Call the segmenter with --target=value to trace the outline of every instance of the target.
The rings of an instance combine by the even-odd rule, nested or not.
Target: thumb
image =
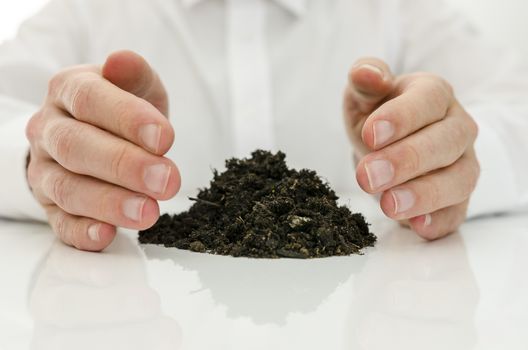
[[[102,69],[102,76],[118,87],[148,101],[158,109],[163,114],[168,117],[168,99],[166,91],[159,77],[143,57],[131,51],[118,51],[111,54],[107,59]]]
[[[370,114],[376,106],[392,92],[394,85],[394,79],[389,67],[384,61],[376,58],[361,58],[353,66],[349,74],[348,89],[350,93],[348,97],[354,100],[358,114]]]
[[[381,60],[376,58],[360,58],[352,67],[349,74],[347,87],[345,91],[344,100],[344,115],[346,130],[353,145],[358,154],[364,154],[368,153],[368,149],[364,144],[362,140],[362,131],[364,123],[370,114],[393,92],[395,84],[393,76],[387,64]]]

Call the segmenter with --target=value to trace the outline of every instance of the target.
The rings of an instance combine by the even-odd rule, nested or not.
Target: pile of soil
[[[214,176],[209,188],[200,190],[194,203],[188,211],[172,216],[163,214],[154,226],[139,233],[139,242],[147,244],[159,244],[169,247],[216,254],[260,258],[310,258],[359,253],[362,248],[374,245],[376,238],[369,230],[369,226],[361,214],[352,214],[347,207],[337,205],[338,198],[333,190],[313,171],[305,169],[299,171],[287,168],[284,152],[274,154],[257,149],[249,159],[230,159],[226,161],[226,171],[222,173],[214,170]]]

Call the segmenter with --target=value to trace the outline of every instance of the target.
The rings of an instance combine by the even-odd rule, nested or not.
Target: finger
[[[393,78],[389,68],[383,61],[375,58],[364,58],[357,61],[349,73],[349,81],[345,91],[343,109],[344,124],[349,138],[354,146],[355,151],[361,154],[366,154],[370,151],[360,139],[357,135],[360,135],[365,121],[369,114],[384,100],[388,97],[393,89]]]
[[[378,193],[434,170],[451,165],[458,159],[475,140],[477,133],[476,123],[468,116],[464,115],[450,115],[441,121],[428,126],[404,139],[375,152],[368,154],[359,162],[356,173],[357,180],[362,189],[370,193]]]
[[[49,119],[42,132],[41,139],[42,148],[55,160],[64,167],[74,173],[86,175],[127,188],[133,191],[142,193],[159,200],[165,200],[171,198],[178,192],[181,182],[179,172],[173,162],[166,158],[153,155],[137,146],[108,133],[91,125],[77,122],[70,118],[57,116]]]
[[[67,213],[77,216],[92,218],[112,225],[134,229],[145,229],[151,227],[159,217],[159,208],[157,202],[149,197],[101,181],[90,177],[75,174],[68,171],[52,161],[48,161],[44,164],[45,170],[42,175],[39,191],[51,201]]]
[[[379,101],[388,95],[393,90],[393,77],[389,66],[382,60],[375,58],[360,58],[353,66],[349,74],[349,83],[357,97],[364,101],[370,102],[374,100]]]
[[[55,105],[66,111],[76,119],[103,129],[128,140],[155,154],[160,155],[164,154],[168,151],[174,140],[174,132],[169,122],[159,110],[147,101],[117,87],[97,73],[90,71],[85,72],[71,71],[66,71],[54,77],[50,83],[50,97]]]
[[[57,235],[65,244],[73,246],[78,249],[89,251],[100,251],[107,247],[112,241],[116,233],[116,229],[114,226],[91,219],[82,217],[77,217],[67,213],[55,205],[51,205],[45,207],[49,222],[53,230]]]
[[[462,202],[469,198],[475,187],[479,176],[479,167],[475,157],[468,155],[464,155],[451,166],[436,171],[409,181],[400,186],[395,187],[383,193],[380,202],[381,207],[384,213],[389,217],[396,220],[402,220],[433,212]]]
[[[466,219],[469,200],[467,200],[462,203],[439,210],[430,214],[423,215],[410,219],[411,228],[420,236],[428,240],[434,240],[445,236],[456,231],[459,227]]]
[[[428,125],[440,120],[446,116],[449,108],[455,104],[451,86],[445,80],[430,74],[414,74],[398,79],[396,83],[396,92],[398,96],[384,103],[368,117],[363,126],[362,133],[362,141],[370,148],[376,150],[405,137]]]
[[[116,52],[110,55],[103,66],[102,71],[102,76],[120,88],[148,101],[158,109],[163,114],[168,117],[168,99],[166,91],[159,77],[144,58],[134,52],[125,50]]]
[[[381,60],[374,58],[362,58],[355,63],[349,74],[349,83],[346,91],[345,102],[348,113],[353,119],[359,115],[371,112],[373,108],[389,94],[393,88],[393,77],[387,64]]]

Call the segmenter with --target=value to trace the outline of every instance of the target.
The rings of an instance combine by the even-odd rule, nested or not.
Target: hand
[[[453,235],[433,245],[425,244],[414,237],[404,234],[400,228],[390,230],[384,230],[376,249],[365,256],[363,268],[354,276],[353,288],[348,292],[351,296],[344,341],[347,349],[366,349],[370,350],[387,349],[474,349],[478,340],[475,319],[480,300],[479,287],[468,257],[468,250],[461,235]]]
[[[50,81],[48,94],[42,107],[29,121],[26,131],[31,147],[27,174],[29,184],[36,198],[45,209],[51,226],[62,241],[81,250],[100,251],[110,244],[116,233],[116,226],[138,229],[145,229],[154,224],[159,216],[158,200],[165,200],[174,196],[180,188],[180,176],[177,167],[168,159],[163,156],[173,143],[174,132],[168,120],[168,101],[166,92],[159,78],[143,58],[131,52],[122,51],[110,55],[102,68],[94,65],[74,67],[60,72]]]
[[[407,220],[408,225],[421,236],[427,239],[436,239],[456,230],[466,217],[469,198],[476,185],[480,170],[474,149],[474,142],[477,136],[477,125],[455,98],[452,87],[444,80],[431,74],[418,73],[393,77],[387,65],[378,59],[366,58],[358,61],[351,70],[344,98],[344,114],[347,131],[356,151],[357,163],[356,177],[361,188],[370,194],[381,194],[380,203],[383,212],[390,218],[401,221]]]

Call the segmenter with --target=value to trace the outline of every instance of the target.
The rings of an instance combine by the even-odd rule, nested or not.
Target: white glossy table
[[[45,225],[0,221],[0,349],[234,349],[331,349],[528,349],[528,215],[514,215],[468,221],[457,234],[429,244],[380,215],[375,203],[362,196],[344,200],[365,213],[379,239],[376,247],[367,249],[364,255],[310,260],[259,260],[215,256],[153,246],[138,246],[136,232],[122,231],[114,243],[102,254],[77,251],[56,241],[50,229]],[[163,209],[176,210],[185,204],[174,202]]]

